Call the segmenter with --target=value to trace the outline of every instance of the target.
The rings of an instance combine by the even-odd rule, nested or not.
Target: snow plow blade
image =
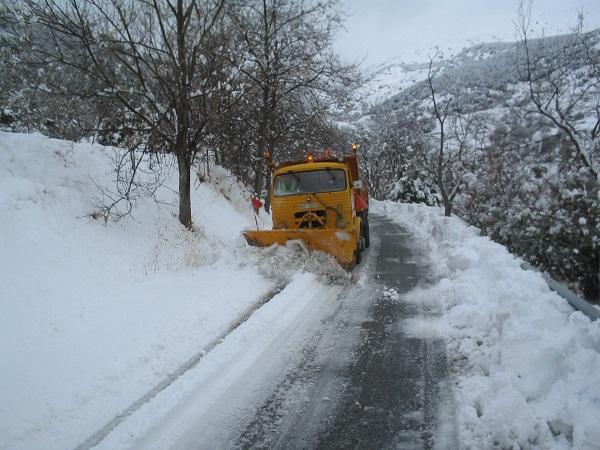
[[[244,236],[249,244],[253,246],[266,247],[276,244],[283,245],[292,240],[302,240],[310,250],[318,250],[324,252],[333,256],[343,268],[350,270],[356,263],[356,257],[355,252],[357,247],[357,243],[351,232],[339,229],[284,229],[280,230],[265,230],[259,231],[247,230],[243,232]]]

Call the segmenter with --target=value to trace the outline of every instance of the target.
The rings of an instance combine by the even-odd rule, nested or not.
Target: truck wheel
[[[355,251],[356,261],[356,265],[358,265],[361,263],[362,259],[362,245],[361,243],[362,239],[359,239],[358,244],[357,242],[357,247]]]
[[[365,243],[365,248],[369,248],[370,244],[370,234],[368,217],[367,217],[364,222],[364,235],[363,235]]]

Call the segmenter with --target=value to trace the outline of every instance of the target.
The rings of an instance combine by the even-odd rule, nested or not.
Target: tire
[[[365,243],[365,248],[369,248],[370,246],[370,237],[369,222],[368,217],[365,217],[365,219],[363,227],[364,234],[363,235]]]
[[[359,239],[358,244],[357,242],[357,247],[355,251],[356,261],[356,265],[358,265],[361,263],[362,259],[362,245],[361,243],[362,239]]]

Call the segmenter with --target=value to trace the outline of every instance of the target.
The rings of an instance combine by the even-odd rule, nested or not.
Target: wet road
[[[428,267],[420,261],[418,251],[413,247],[410,236],[405,230],[381,217],[372,217],[373,244],[362,269],[369,276],[351,290],[333,315],[323,322],[323,326],[304,350],[302,362],[286,375],[233,445],[242,448],[273,448],[450,449],[459,448],[451,394],[448,385],[448,373],[444,341],[434,336],[413,336],[404,329],[406,321],[433,316],[437,313],[417,302],[406,300],[404,294],[427,282]]]

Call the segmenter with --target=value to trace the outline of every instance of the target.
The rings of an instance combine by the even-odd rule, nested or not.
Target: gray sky
[[[345,25],[347,30],[339,35],[335,45],[338,51],[346,60],[355,61],[364,59],[367,66],[398,58],[402,61],[424,61],[433,47],[437,46],[444,52],[449,48],[458,50],[472,42],[483,42],[499,40],[515,40],[513,20],[516,16],[519,0],[340,0],[342,7],[348,15]],[[600,28],[600,0],[534,0],[532,16],[535,29],[549,35],[567,31],[576,23],[578,10],[584,11],[586,29]]]

